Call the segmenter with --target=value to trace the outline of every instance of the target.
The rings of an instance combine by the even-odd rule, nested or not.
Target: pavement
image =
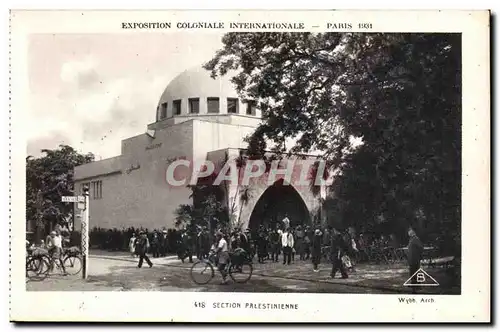
[[[411,294],[411,288],[403,285],[409,277],[407,267],[402,264],[385,265],[379,264],[362,264],[357,266],[355,271],[351,272],[348,279],[341,279],[339,273],[334,280],[330,276],[331,264],[320,264],[320,272],[314,272],[310,261],[296,261],[289,265],[284,265],[280,262],[255,263],[252,278],[245,284],[230,283],[222,286],[219,273],[208,285],[197,285],[190,278],[191,263],[187,260],[183,263],[175,256],[151,258],[154,267],[150,268],[145,263],[141,269],[137,268],[138,259],[126,253],[120,252],[91,251],[89,262],[89,277],[84,281],[80,275],[72,276],[63,276],[55,272],[43,281],[27,281],[27,291],[184,291],[193,292],[197,291],[226,292],[267,292],[349,293],[396,294]],[[420,288],[420,294],[460,294],[460,286],[453,286],[454,282],[444,269],[426,269],[426,272],[439,282],[440,286]]]

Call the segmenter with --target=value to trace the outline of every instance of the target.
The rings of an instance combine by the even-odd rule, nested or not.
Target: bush
[[[69,236],[69,246],[71,247],[75,247],[80,248],[81,246],[81,233],[78,231],[72,231]]]

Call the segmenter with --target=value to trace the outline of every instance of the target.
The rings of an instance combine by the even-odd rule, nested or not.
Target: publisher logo
[[[421,268],[415,272],[403,285],[406,286],[417,286],[421,287],[428,286],[439,286],[439,284],[434,278]]]

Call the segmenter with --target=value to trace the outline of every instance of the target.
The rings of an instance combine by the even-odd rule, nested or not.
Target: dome
[[[214,79],[210,76],[211,72],[201,67],[197,66],[181,73],[172,80],[165,89],[158,104],[157,113],[157,120],[159,120],[177,115],[183,115],[191,113],[191,100],[198,100],[198,113],[206,113],[207,100],[214,98],[220,100],[221,106],[225,105],[226,99],[239,98],[234,86],[230,81],[233,75],[228,74],[223,76],[219,76]],[[205,112],[202,111],[205,107]]]
[[[179,98],[179,99],[188,98],[199,96],[211,96],[228,95],[236,98],[238,95],[233,85],[229,80],[233,77],[229,74],[222,76],[218,76],[214,79],[210,76],[211,72],[199,66],[184,71],[175,77],[168,85],[164,91],[160,99],[160,103],[167,102],[172,99]]]

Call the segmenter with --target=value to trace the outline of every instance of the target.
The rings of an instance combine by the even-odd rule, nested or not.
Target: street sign
[[[83,196],[61,196],[62,202],[75,203],[81,202],[85,202],[85,197]]]

